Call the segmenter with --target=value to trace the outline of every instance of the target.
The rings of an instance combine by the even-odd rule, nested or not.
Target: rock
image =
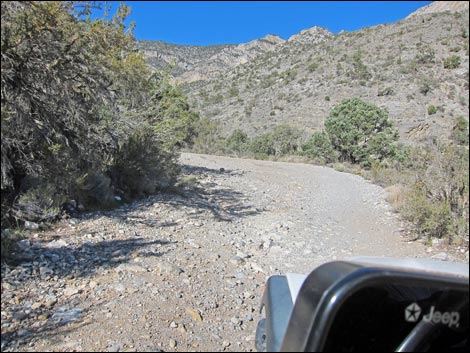
[[[431,257],[431,258],[444,261],[450,261],[452,260],[452,256],[447,253],[443,252],[441,252],[432,256]]]
[[[236,273],[234,276],[234,278],[239,279],[246,279],[247,277],[247,275],[243,273]]]
[[[113,344],[106,349],[107,352],[118,352],[122,349],[122,345],[118,343],[115,343]]]
[[[170,324],[170,328],[178,328],[178,324],[176,322],[172,321]]]
[[[130,264],[126,263],[128,264],[121,264],[115,268],[115,271],[118,272],[122,271],[123,272],[147,272],[147,269],[139,265],[135,264]]]
[[[25,252],[30,250],[31,246],[31,244],[29,240],[25,239],[23,240],[17,241],[15,245],[18,251]]]
[[[257,263],[251,262],[249,264],[252,269],[258,272],[263,273],[264,273],[264,271]]]
[[[173,264],[166,261],[162,261],[157,264],[158,269],[161,274],[173,274],[178,275],[183,272],[184,272],[181,268]]]
[[[78,288],[70,287],[69,287],[64,290],[63,295],[67,297],[70,297],[81,292],[80,291]]]
[[[37,303],[33,303],[31,306],[31,309],[36,310],[43,306],[43,303],[39,302],[35,302]]]
[[[170,339],[169,344],[170,348],[175,348],[177,345],[177,341],[173,339]]]
[[[236,256],[231,259],[230,258],[230,263],[231,263],[238,266],[244,264],[245,262],[246,261],[242,258],[238,256]]]
[[[31,230],[35,230],[39,229],[39,225],[37,223],[28,221],[27,222],[26,220],[24,225],[25,229]]]
[[[230,321],[235,325],[240,325],[241,322],[239,318],[237,317],[232,317]]]
[[[17,332],[17,336],[20,337],[28,335],[32,332],[28,330],[23,328],[19,328]]]
[[[20,311],[13,313],[12,317],[13,321],[15,321],[19,322],[27,318],[29,315],[24,312]]]
[[[203,321],[202,317],[199,313],[199,312],[195,310],[190,308],[186,308],[186,312],[189,313],[194,320],[201,322]]]
[[[47,248],[51,248],[53,249],[65,247],[68,245],[64,240],[55,240],[48,243],[43,247]]]
[[[241,251],[237,251],[237,257],[241,258],[242,259],[246,259],[250,257],[250,255],[245,253]]]
[[[83,309],[79,308],[74,308],[70,309],[70,308],[66,306],[63,306],[58,308],[54,314],[52,315],[52,319],[56,321],[57,323],[64,324],[74,321],[78,320],[83,314]]]

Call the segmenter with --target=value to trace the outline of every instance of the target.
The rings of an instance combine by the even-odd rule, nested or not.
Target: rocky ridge
[[[440,1],[430,7],[440,12],[425,13],[393,23],[369,27],[353,32],[342,32],[335,35],[325,29],[317,27],[306,29],[286,40],[273,36],[243,44],[217,47],[175,47],[174,57],[179,68],[175,73],[176,79],[185,93],[189,96],[192,107],[204,117],[218,121],[225,136],[238,128],[242,128],[251,136],[271,130],[277,125],[285,123],[305,129],[309,133],[323,129],[324,121],[332,107],[345,98],[357,97],[388,110],[390,117],[398,128],[403,142],[413,144],[429,143],[433,138],[449,136],[457,118],[462,116],[468,119],[469,104],[468,75],[469,70],[468,43],[469,16],[468,7],[449,7],[459,11],[447,11]],[[145,51],[151,64],[160,50],[156,45],[153,52]],[[458,57],[459,64],[455,67],[446,66],[445,62],[451,57]],[[180,51],[187,49],[190,55],[180,56]],[[171,50],[165,51],[165,55],[172,56]]]

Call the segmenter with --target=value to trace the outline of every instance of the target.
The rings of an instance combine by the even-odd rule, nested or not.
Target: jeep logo
[[[415,303],[411,303],[405,310],[405,317],[406,321],[411,322],[417,322],[419,318],[421,313],[421,309],[418,304]]]
[[[459,312],[441,312],[436,310],[435,306],[431,306],[429,313],[423,316],[422,320],[426,322],[437,324],[442,324],[448,326],[449,328],[454,327],[459,327],[460,316]],[[411,322],[417,322],[421,314],[422,309],[420,307],[417,303],[413,303],[405,308],[405,317],[406,321]]]

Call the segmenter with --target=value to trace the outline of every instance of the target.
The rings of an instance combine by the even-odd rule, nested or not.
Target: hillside
[[[236,128],[241,128],[253,135],[270,130],[277,125],[284,123],[304,128],[309,132],[322,129],[324,120],[332,107],[345,98],[357,97],[387,109],[399,129],[402,140],[411,143],[422,143],[438,136],[447,136],[459,115],[468,118],[469,95],[468,90],[469,71],[468,46],[469,15],[467,10],[456,12],[449,11],[420,14],[418,9],[415,15],[396,23],[365,28],[354,32],[342,32],[336,35],[323,28],[315,27],[302,31],[285,41],[279,37],[271,36],[243,44],[211,47],[195,47],[173,46],[159,42],[141,43],[150,63],[156,67],[174,58],[176,62],[175,75],[185,93],[189,95],[192,107],[201,112],[201,116],[217,120],[227,135]]]

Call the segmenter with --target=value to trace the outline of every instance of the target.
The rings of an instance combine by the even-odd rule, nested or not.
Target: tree
[[[174,180],[176,147],[191,143],[198,115],[190,110],[186,99],[164,74],[152,76],[141,53],[136,50],[131,26],[127,29],[124,22],[131,10],[126,6],[120,4],[113,18],[91,19],[89,4],[79,13],[75,7],[76,2],[1,2],[2,25],[1,31],[1,159],[2,221],[13,218],[27,220],[29,215],[20,212],[22,200],[33,200],[37,205],[44,204],[51,208],[60,207],[67,198],[102,201],[113,200],[113,192],[120,189],[130,197],[154,191]]]
[[[398,140],[398,132],[392,127],[392,123],[389,121],[387,112],[371,104],[365,102],[357,98],[352,98],[341,101],[341,103],[334,107],[325,122],[325,129],[329,137],[334,148],[339,152],[341,160],[349,161],[353,163],[359,163],[365,166],[370,166],[371,161],[375,159],[379,161],[388,157],[393,157],[396,151],[393,143]]]
[[[70,193],[76,180],[91,170],[99,171],[104,169],[116,148],[115,135],[112,131],[117,117],[124,107],[130,108],[141,103],[146,87],[147,70],[142,55],[134,51],[132,34],[124,29],[123,22],[130,10],[125,6],[121,6],[111,20],[94,20],[76,15],[72,2],[11,2],[1,2],[2,23],[1,32],[1,120],[2,160],[1,164],[2,214],[17,197],[19,192],[26,187],[25,180],[33,178],[53,185],[57,193]]]

